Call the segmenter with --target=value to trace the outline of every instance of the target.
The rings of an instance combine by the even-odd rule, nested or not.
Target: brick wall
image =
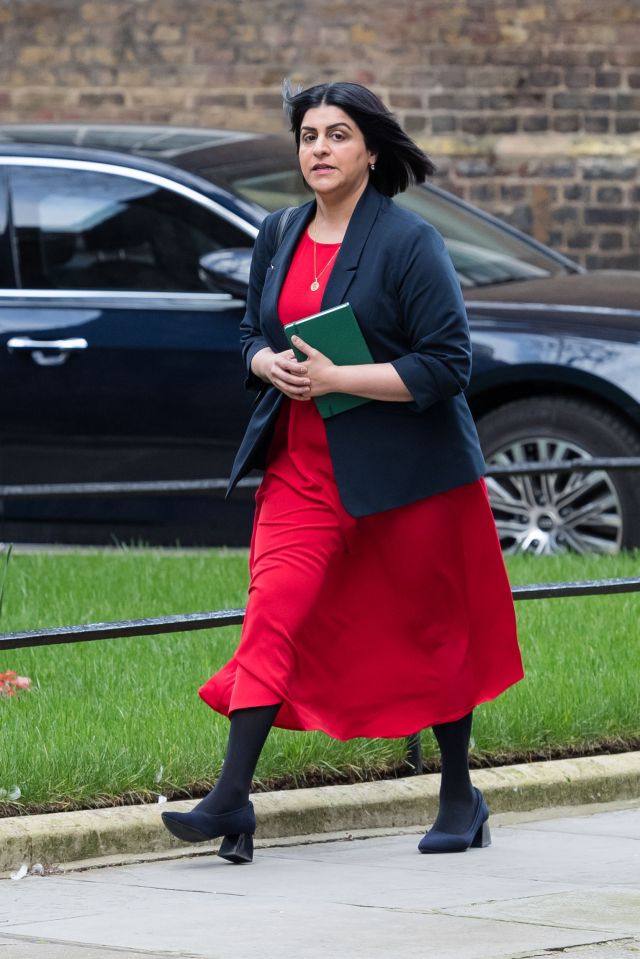
[[[284,74],[305,85],[327,79],[351,79],[373,86],[392,107],[408,130],[439,164],[439,182],[590,266],[640,268],[638,219],[640,144],[640,0],[395,0],[351,0],[350,4],[329,0],[97,0],[0,0],[0,120],[118,120],[282,130],[280,88]]]

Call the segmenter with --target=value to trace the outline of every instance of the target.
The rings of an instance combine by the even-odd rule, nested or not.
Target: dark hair
[[[360,84],[348,82],[323,83],[294,93],[286,80],[283,85],[283,107],[290,121],[298,150],[300,145],[300,130],[303,118],[308,110],[323,105],[337,106],[352,118],[362,132],[368,150],[377,153],[374,171],[370,173],[371,182],[382,193],[390,197],[402,192],[411,184],[424,182],[425,178],[435,172],[435,165],[402,129],[395,117],[372,91]]]

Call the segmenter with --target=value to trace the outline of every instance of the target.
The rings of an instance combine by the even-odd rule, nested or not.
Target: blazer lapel
[[[321,308],[326,309],[343,303],[360,261],[363,249],[381,207],[382,195],[369,184],[358,201],[351,218],[340,251],[330,275],[323,297]]]

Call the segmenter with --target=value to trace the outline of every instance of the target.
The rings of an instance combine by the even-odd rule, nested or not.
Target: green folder
[[[284,325],[284,331],[290,343],[292,335],[297,335],[310,345],[328,357],[337,365],[355,365],[372,363],[373,359],[361,331],[354,313],[348,302]],[[369,402],[367,398],[344,393],[329,393],[313,399],[322,418],[327,418]],[[296,358],[300,361],[306,360],[306,355],[292,345]]]

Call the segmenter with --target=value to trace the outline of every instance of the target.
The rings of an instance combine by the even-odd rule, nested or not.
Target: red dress
[[[274,725],[290,729],[321,730],[337,739],[402,737],[435,724],[458,719],[482,702],[492,699],[523,677],[513,605],[496,529],[482,480],[394,509],[356,519],[344,511],[336,485],[323,422],[312,401],[284,401],[270,448],[267,467],[259,489],[249,561],[250,579],[247,609],[240,643],[232,659],[201,687],[199,694],[208,705],[225,715],[238,708],[282,703]],[[295,254],[278,303],[282,324],[318,312],[331,266],[323,272],[317,292],[309,290],[313,272],[313,245],[305,232]],[[318,243],[317,267],[321,272],[337,246]]]

